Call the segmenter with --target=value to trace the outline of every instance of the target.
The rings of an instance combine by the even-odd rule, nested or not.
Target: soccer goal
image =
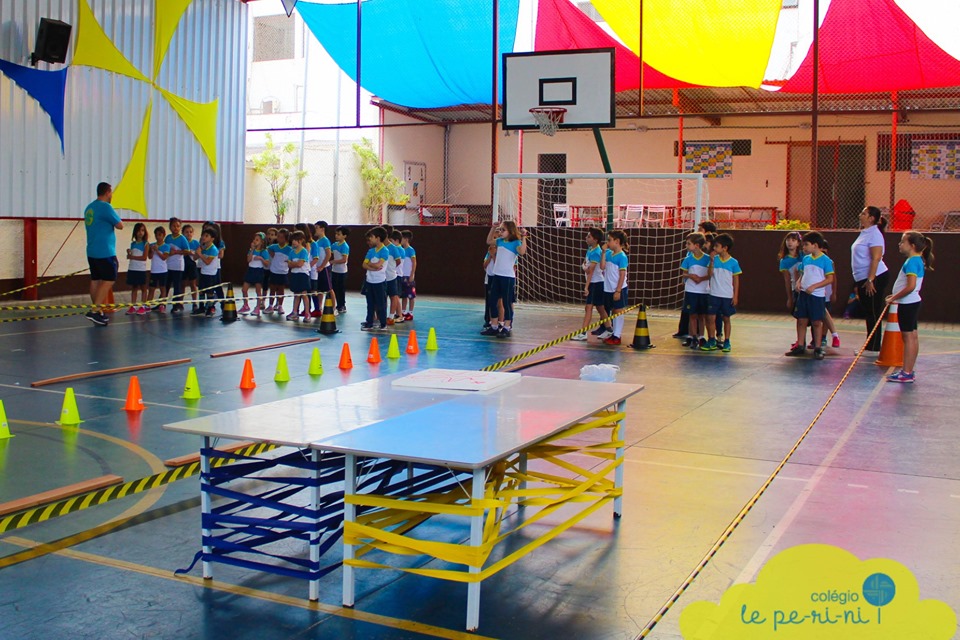
[[[628,284],[631,304],[641,302],[652,308],[677,309],[682,305],[683,289],[678,266],[683,256],[686,235],[696,229],[709,205],[706,183],[701,174],[634,174],[504,173],[493,176],[494,221],[512,220],[525,229],[530,240],[527,253],[517,264],[517,296],[519,302],[581,305],[583,298],[587,228],[596,227],[602,230],[621,229],[627,233],[629,248]]]

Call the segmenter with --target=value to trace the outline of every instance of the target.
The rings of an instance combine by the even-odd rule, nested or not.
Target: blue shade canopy
[[[380,98],[396,104],[417,108],[436,108],[464,104],[491,103],[493,2],[466,2],[462,0],[368,0],[361,3],[362,45],[361,86]],[[342,70],[355,81],[357,69],[357,4],[319,4],[300,1],[296,7],[307,26]],[[501,53],[513,52],[520,0],[499,0],[499,50],[496,56],[498,67]]]
[[[64,116],[65,90],[67,74],[67,68],[55,71],[43,71],[19,65],[8,61],[0,60],[0,72],[6,75],[38,102],[40,108],[48,114],[54,129],[61,141],[61,152],[64,152]]]

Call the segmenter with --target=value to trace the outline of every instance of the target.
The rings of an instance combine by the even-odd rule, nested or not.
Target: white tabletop
[[[490,392],[415,390],[395,387],[390,383],[405,372],[299,397],[166,425],[165,429],[212,437],[271,443],[455,467],[475,469],[512,454],[642,390],[642,385],[592,382],[524,376],[518,383]]]

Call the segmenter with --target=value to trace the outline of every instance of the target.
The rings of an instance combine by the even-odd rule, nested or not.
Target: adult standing
[[[94,307],[85,316],[96,325],[103,326],[108,325],[108,318],[101,310],[117,278],[118,270],[115,229],[123,229],[122,221],[110,203],[112,198],[112,185],[102,182],[97,185],[97,199],[85,208],[84,217],[87,240],[87,256],[91,279],[90,294]]]
[[[884,308],[889,276],[888,269],[883,261],[885,243],[883,233],[887,223],[878,207],[868,206],[859,215],[861,231],[851,248],[851,266],[858,296],[864,313],[868,336],[880,318]],[[882,333],[879,326],[866,347],[867,351],[879,352],[882,342]]]

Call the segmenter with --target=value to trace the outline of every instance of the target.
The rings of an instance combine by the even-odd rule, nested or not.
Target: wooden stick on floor
[[[164,465],[168,467],[178,467],[187,465],[200,460],[200,453],[193,453],[182,456],[165,460]],[[220,447],[216,450],[231,453],[235,452],[256,443],[248,441],[244,441],[239,443],[225,447]]]
[[[124,478],[116,475],[107,475],[52,490],[0,504],[0,516],[21,511],[100,489],[122,483]]]
[[[209,354],[211,358],[215,358],[228,356],[263,350],[267,350],[282,347],[313,342],[323,339],[318,337],[316,338],[311,338],[295,340],[290,341],[247,348],[232,351]]]
[[[36,381],[31,383],[31,387],[39,387],[62,382],[104,376],[145,370],[182,364],[191,362],[190,358],[143,364],[74,374]]]
[[[503,369],[507,372],[516,372],[531,367],[565,358],[565,355],[559,354],[538,360],[519,364]]]

